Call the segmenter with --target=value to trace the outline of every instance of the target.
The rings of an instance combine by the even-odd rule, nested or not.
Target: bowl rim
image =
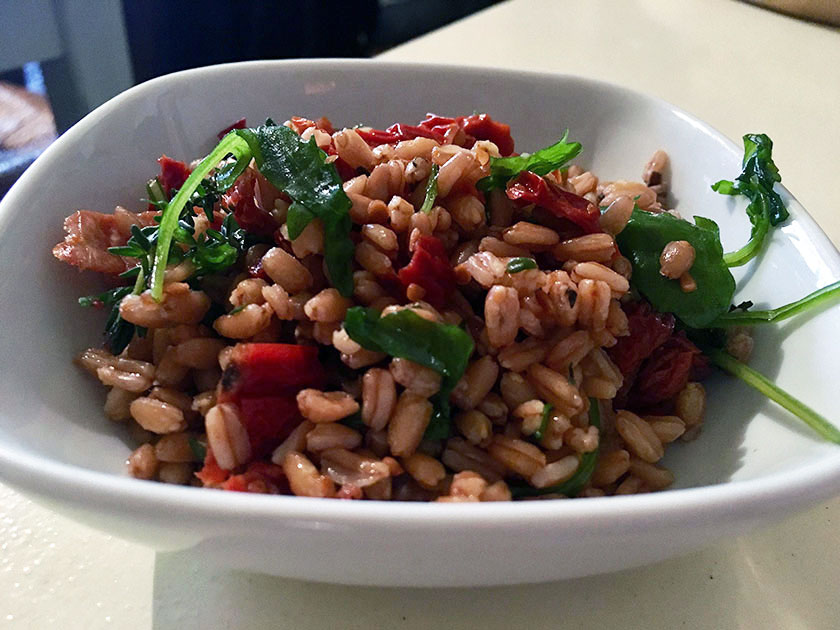
[[[638,495],[590,498],[584,501],[543,501],[476,503],[471,506],[390,501],[328,501],[304,497],[228,492],[209,492],[205,489],[147,482],[58,462],[17,448],[0,440],[0,476],[20,489],[68,503],[83,502],[111,512],[125,512],[127,508],[178,513],[213,517],[218,525],[228,518],[275,522],[281,519],[304,519],[358,527],[390,524],[436,531],[458,526],[487,529],[506,528],[526,521],[535,526],[569,527],[586,523],[586,528],[615,529],[634,523],[656,526],[734,514],[747,518],[774,513],[826,499],[840,492],[840,451],[794,470],[751,479]],[[359,59],[252,60],[190,69],[158,77],[128,89],[92,111],[54,142],[26,171],[0,202],[0,228],[11,216],[10,208],[20,203],[27,188],[51,168],[58,155],[100,120],[133,98],[200,75],[289,68],[298,71],[334,70],[338,66],[347,72],[408,71],[418,73],[439,72],[478,76],[494,75],[506,79],[524,78],[556,82],[577,82],[642,98],[679,116],[737,156],[741,154],[735,143],[710,125],[665,100],[615,83],[572,74],[548,73],[473,66]],[[821,256],[838,264],[840,253],[805,209],[798,204],[790,212],[817,245]]]

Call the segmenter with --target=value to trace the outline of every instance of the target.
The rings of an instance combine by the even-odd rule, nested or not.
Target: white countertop
[[[160,554],[95,531],[54,514],[0,484],[0,628],[296,628],[536,628],[660,628],[829,629],[838,628],[840,569],[840,499],[821,505],[751,535],[726,541],[690,556],[623,573],[541,585],[485,589],[407,590],[318,585],[209,568],[189,552]],[[622,84],[662,97],[696,115],[737,140],[744,132],[766,131],[775,141],[774,156],[787,184],[836,244],[840,244],[840,216],[832,190],[840,181],[840,32],[730,0],[513,0],[385,53],[383,59],[457,63],[578,74]]]

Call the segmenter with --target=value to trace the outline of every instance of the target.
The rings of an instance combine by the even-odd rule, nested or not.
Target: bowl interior
[[[270,116],[281,122],[292,115],[329,117],[337,127],[362,123],[382,127],[396,121],[417,121],[428,111],[454,115],[483,111],[511,125],[518,151],[534,150],[557,140],[566,128],[585,148],[580,162],[604,179],[639,179],[646,160],[658,148],[666,149],[672,160],[672,191],[683,216],[702,215],[719,222],[726,250],[744,243],[750,229],[740,204],[711,191],[710,184],[721,178],[733,178],[740,170],[740,149],[707,126],[665,103],[620,88],[577,78],[357,62],[254,63],[210,68],[162,78],[118,96],[66,133],[35,163],[0,204],[0,252],[2,256],[0,316],[4,332],[0,338],[0,444],[92,470],[119,473],[130,448],[124,427],[108,422],[101,412],[105,391],[70,362],[75,353],[100,341],[102,316],[76,306],[78,296],[100,291],[104,286],[94,274],[81,274],[53,259],[49,249],[62,238],[61,219],[80,207],[109,213],[117,204],[140,210],[145,181],[158,171],[155,159],[163,153],[185,161],[202,156],[213,146],[216,132],[245,115],[251,125]],[[838,448],[820,441],[788,415],[742,385],[722,376],[711,379],[706,427],[697,441],[672,447],[665,463],[675,471],[679,488],[759,478],[821,461],[840,461]],[[754,366],[829,417],[834,410],[829,379],[840,363],[834,351],[840,322],[840,309],[832,308],[780,327],[758,330]],[[797,298],[840,277],[838,254],[796,201],[790,198],[792,220],[774,236],[759,265],[740,273],[737,300],[751,299],[759,306],[779,305]]]

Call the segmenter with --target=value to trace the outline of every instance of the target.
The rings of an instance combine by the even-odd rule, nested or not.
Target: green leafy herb
[[[448,436],[450,427],[450,415],[449,396],[465,371],[474,348],[471,336],[459,327],[429,321],[406,309],[381,317],[379,312],[371,308],[353,307],[347,311],[344,327],[350,337],[366,349],[410,360],[438,372],[442,377],[441,390],[434,396],[435,411],[425,435],[428,439],[442,439]]]
[[[155,205],[160,204],[165,204],[168,200],[166,194],[157,178],[153,178],[147,182],[146,189],[149,202]]]
[[[666,213],[655,214],[635,209],[627,225],[616,238],[621,251],[630,258],[633,266],[633,284],[658,311],[673,313],[690,327],[703,328],[728,310],[735,288],[735,281],[724,262],[718,227],[713,221],[702,217],[695,217],[695,225]],[[660,256],[665,244],[677,240],[686,240],[695,248],[695,261],[690,271],[698,286],[694,292],[686,293],[681,290],[679,283],[660,275]]]
[[[133,286],[121,286],[97,295],[80,297],[78,300],[80,305],[86,307],[94,307],[103,306],[109,308],[105,329],[105,340],[112,353],[116,355],[123,351],[130,342],[136,332],[146,333],[144,329],[139,328],[123,319],[119,312],[119,305],[123,297],[132,293]]]
[[[436,164],[432,165],[430,174],[426,185],[424,201],[420,209],[422,212],[427,213],[431,212],[437,195],[437,179],[439,171],[439,166]]]
[[[311,221],[315,218],[314,214],[301,205],[295,202],[289,206],[287,214],[287,227],[290,240],[295,241]]]
[[[537,496],[545,494],[560,494],[569,497],[575,497],[589,481],[596,467],[599,449],[581,455],[578,468],[571,478],[557,485],[544,488],[535,488],[529,485],[521,483],[513,483],[509,485],[514,498],[522,497]],[[590,425],[600,429],[601,425],[599,403],[598,399],[590,398],[589,421]]]
[[[512,259],[507,263],[506,268],[507,273],[514,274],[523,271],[537,268],[537,264],[534,259],[525,257],[518,257]]]
[[[540,425],[533,435],[533,437],[536,442],[541,442],[552,416],[551,414],[553,407],[550,403],[544,403]]]
[[[132,286],[122,286],[104,292],[97,295],[85,296],[78,298],[79,304],[84,307],[113,306],[118,305],[122,298],[131,292]]]
[[[727,195],[742,195],[750,199],[746,211],[752,225],[750,238],[746,245],[734,252],[727,253],[724,257],[726,264],[731,267],[743,265],[757,255],[771,227],[776,226],[787,219],[789,214],[779,194],[774,191],[774,184],[782,181],[778,169],[772,159],[772,141],[766,134],[748,134],[743,137],[744,147],[743,168],[742,172],[735,181],[723,180],[717,182],[711,187],[717,192]]]
[[[713,364],[741,380],[792,413],[799,418],[825,439],[840,445],[840,430],[820,414],[786,392],[751,367],[737,360],[723,350],[712,348],[705,348],[704,352],[711,360]]]
[[[230,155],[234,157],[237,164],[242,163],[250,154],[249,144],[235,132],[230,132],[192,172],[181,188],[163,210],[157,236],[157,241],[154,252],[150,284],[151,295],[155,300],[160,301],[163,291],[165,270],[170,258],[172,241],[179,226],[179,221],[182,217],[182,212],[205,178],[224,160]]]
[[[200,462],[204,462],[207,453],[207,449],[206,445],[193,437],[188,438],[188,443],[193,455],[195,461]]]
[[[229,213],[225,218],[219,231],[212,229],[205,230],[197,239],[193,238],[194,231],[187,230],[187,235],[180,241],[191,246],[184,254],[184,257],[192,261],[195,266],[194,276],[203,276],[221,272],[235,264],[239,257],[246,249],[250,242],[244,230],[238,226],[233,213]]]
[[[364,423],[361,417],[361,412],[357,412],[338,421],[343,425],[360,432],[364,433],[368,428]]]
[[[350,296],[353,290],[351,261],[354,253],[354,244],[350,238],[351,222],[349,211],[352,203],[343,190],[342,181],[334,165],[326,163],[326,154],[316,145],[314,137],[307,142],[290,129],[281,125],[238,130],[234,133],[248,145],[259,170],[274,186],[283,191],[314,217],[321,219],[324,225],[325,259],[330,279],[334,287],[345,297]],[[305,215],[297,210],[295,231],[298,235],[308,221],[303,222]]]
[[[813,309],[833,300],[840,298],[840,280],[820,289],[796,301],[774,309],[766,310],[735,310],[721,315],[711,323],[709,327],[746,326],[767,323],[775,323]]]
[[[544,175],[561,167],[581,153],[582,145],[576,142],[567,143],[568,129],[559,141],[550,146],[530,154],[500,158],[490,158],[490,175],[477,182],[477,188],[484,192],[504,187],[508,181],[525,171],[530,171],[538,175]]]

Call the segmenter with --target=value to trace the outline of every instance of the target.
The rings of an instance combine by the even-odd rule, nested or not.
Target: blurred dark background
[[[201,2],[183,0],[0,0],[0,198],[17,177],[57,136],[97,106],[132,85],[168,73],[200,66],[245,60],[320,57],[369,57],[496,3],[500,0],[266,0],[262,1],[208,0]]]

